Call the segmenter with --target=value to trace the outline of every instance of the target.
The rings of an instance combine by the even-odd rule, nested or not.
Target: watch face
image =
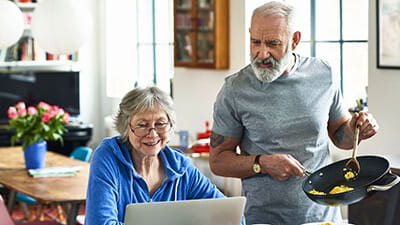
[[[253,164],[253,171],[256,173],[260,173],[261,171],[261,166],[258,164]]]

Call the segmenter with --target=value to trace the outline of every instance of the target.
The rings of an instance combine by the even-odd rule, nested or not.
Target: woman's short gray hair
[[[276,1],[271,1],[260,6],[254,10],[252,15],[252,19],[257,16],[281,16],[286,18],[287,22],[287,27],[289,34],[293,34],[296,30],[295,21],[295,8],[292,6],[284,2]]]
[[[173,102],[171,98],[168,94],[157,87],[154,86],[150,87],[142,88],[138,87],[130,91],[124,96],[119,105],[119,111],[114,119],[114,123],[115,129],[119,132],[122,142],[128,142],[128,133],[130,129],[130,122],[133,116],[144,111],[148,110],[157,109],[161,109],[165,111],[171,124],[172,129],[174,129],[176,122],[176,117],[175,112],[173,106]]]

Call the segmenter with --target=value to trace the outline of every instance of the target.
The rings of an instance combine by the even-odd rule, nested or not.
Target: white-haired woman
[[[223,198],[224,196],[216,187],[191,164],[190,158],[184,155],[181,151],[168,146],[169,137],[175,126],[175,114],[171,97],[156,87],[149,87],[145,88],[136,88],[126,94],[119,105],[119,111],[115,119],[115,128],[121,135],[104,139],[94,153],[91,164],[87,195],[85,225],[123,224],[126,205],[133,203],[213,198]]]

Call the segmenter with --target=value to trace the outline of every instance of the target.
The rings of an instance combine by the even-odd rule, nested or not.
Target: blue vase
[[[32,144],[27,147],[24,151],[26,169],[35,169],[44,168],[45,166],[45,162],[47,147],[47,143],[44,139],[40,141]]]

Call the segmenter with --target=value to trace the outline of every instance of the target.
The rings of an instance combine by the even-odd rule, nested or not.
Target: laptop
[[[141,203],[133,203],[126,206],[125,218],[124,225],[240,225],[243,215],[246,198],[242,196],[232,197],[213,199],[202,199],[178,201],[159,202]]]

